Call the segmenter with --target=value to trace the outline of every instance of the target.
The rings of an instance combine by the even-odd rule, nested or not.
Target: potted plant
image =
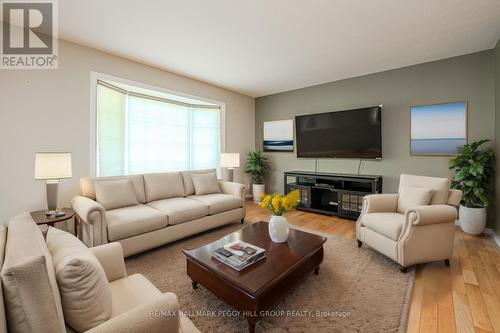
[[[262,152],[258,151],[254,151],[248,153],[247,157],[246,168],[245,172],[251,176],[253,185],[252,186],[253,200],[256,202],[260,201],[262,194],[265,193],[265,186],[263,182],[263,178],[269,172],[269,167],[267,162],[267,158],[263,156]]]
[[[286,242],[289,234],[289,226],[288,222],[284,216],[285,212],[294,209],[299,203],[299,197],[300,195],[298,190],[293,190],[286,195],[274,194],[270,194],[262,196],[262,200],[259,204],[261,208],[266,208],[271,212],[272,216],[269,222],[269,235],[272,241],[278,243]]]
[[[475,235],[479,235],[483,232],[486,222],[486,208],[489,203],[489,194],[494,166],[494,156],[491,149],[479,151],[479,147],[490,140],[481,140],[460,147],[458,156],[450,161],[450,169],[455,172],[452,178],[452,187],[461,190],[463,194],[459,212],[459,220],[462,230],[467,233]]]

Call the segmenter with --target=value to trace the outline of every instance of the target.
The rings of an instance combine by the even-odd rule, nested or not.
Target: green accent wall
[[[410,156],[409,150],[410,130],[410,106],[468,100],[468,138],[469,142],[481,139],[500,140],[495,132],[495,112],[500,119],[498,104],[495,111],[495,58],[498,64],[498,51],[488,50],[482,52],[416,65],[324,84],[262,97],[256,99],[256,149],[262,149],[263,131],[263,121],[289,119],[297,115],[343,110],[382,104],[382,135],[383,157],[382,161],[366,160],[362,162],[361,174],[379,174],[383,176],[383,192],[397,192],[399,174],[404,173],[443,177],[449,177],[450,173],[448,169],[449,157]],[[265,153],[271,164],[273,172],[266,181],[267,191],[283,192],[283,171],[294,170],[303,170],[314,171],[314,159],[297,158],[295,153]],[[356,173],[360,159],[319,159],[318,171],[327,172]],[[491,228],[494,223],[494,213],[490,211],[489,224]]]
[[[500,213],[497,211],[500,210],[500,38],[494,50],[495,64],[495,82],[496,80],[495,89],[496,102],[495,125],[495,142],[496,164],[496,197],[495,207],[497,212],[496,219],[495,230],[496,234],[500,236]]]

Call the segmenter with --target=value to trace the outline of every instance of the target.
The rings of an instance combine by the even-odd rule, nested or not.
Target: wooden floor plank
[[[493,327],[495,333],[500,333],[500,301],[496,296],[492,296],[483,294],[483,298]]]
[[[463,271],[462,271],[464,283],[471,284],[477,286],[479,286],[476,276],[473,270],[467,269],[463,269]]]
[[[490,279],[491,280],[496,281],[500,281],[500,273],[495,265],[491,263],[487,263],[483,265],[486,267],[485,268]]]
[[[423,271],[423,296],[421,313],[420,322],[420,332],[427,332],[429,333],[438,332],[438,302],[437,293],[438,283],[437,285],[438,275],[437,270],[439,269],[436,264],[430,264],[428,268]]]
[[[478,258],[477,258],[472,257],[471,260],[478,284],[479,287],[482,293],[490,295],[494,295],[496,294],[492,284],[490,280],[484,265],[482,261]]]
[[[453,291],[453,299],[454,307],[455,321],[456,329],[458,333],[465,333],[474,331],[474,327],[469,305],[468,300],[466,294],[458,293],[460,292]]]
[[[482,296],[481,291],[477,286],[466,284],[465,286],[471,312],[474,326],[483,329],[487,330],[492,331],[493,329],[487,310],[487,309]]]
[[[420,321],[422,305],[423,291],[423,287],[424,283],[423,282],[422,269],[417,269],[415,274],[414,285],[410,306],[410,310],[408,320],[407,333],[418,333],[420,330]]]
[[[451,268],[444,267],[446,268],[440,268],[437,270],[438,280],[437,287],[438,309],[438,314],[437,318],[438,322],[438,332],[443,333],[452,333],[456,332],[455,319],[453,301],[452,291]]]

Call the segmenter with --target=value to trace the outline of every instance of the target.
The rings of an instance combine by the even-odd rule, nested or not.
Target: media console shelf
[[[301,210],[353,219],[357,219],[361,211],[363,197],[369,194],[382,193],[382,177],[374,175],[360,175],[312,172],[302,171],[290,171],[284,173],[284,192],[287,193],[296,189],[300,191],[300,203],[297,209]]]

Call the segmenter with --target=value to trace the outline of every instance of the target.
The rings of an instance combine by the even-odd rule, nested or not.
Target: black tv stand
[[[357,219],[361,211],[362,205],[362,198],[367,194],[382,193],[382,177],[378,175],[361,175],[330,173],[299,171],[289,171],[284,173],[284,192],[287,193],[296,189],[300,191],[300,203],[297,209],[307,211],[323,214],[338,216],[351,219]]]

